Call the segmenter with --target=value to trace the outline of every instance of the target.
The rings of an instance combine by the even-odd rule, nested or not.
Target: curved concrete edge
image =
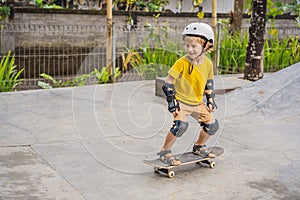
[[[282,90],[283,90],[291,85],[296,84],[295,82],[299,83],[300,73],[300,62],[289,67],[267,76],[260,80],[255,82],[249,82],[243,86],[233,91],[226,94],[223,100],[219,101],[220,112],[225,112],[227,118],[244,114],[248,113],[262,106],[276,94],[280,94]],[[287,96],[279,95],[277,98],[283,97],[287,102],[291,99]],[[290,91],[294,95],[298,95],[298,91]]]

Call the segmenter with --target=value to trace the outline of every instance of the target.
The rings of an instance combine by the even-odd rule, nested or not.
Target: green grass
[[[264,47],[264,72],[274,72],[280,70],[300,61],[300,45],[297,37],[289,37],[282,40],[278,40],[278,33],[276,29],[268,29],[268,37],[265,42]],[[220,59],[219,74],[243,73],[245,68],[246,56],[246,50],[248,43],[248,33],[243,33],[240,35],[231,35],[224,31],[222,39],[220,45]]]
[[[0,63],[0,92],[9,92],[17,90],[17,88],[21,82],[20,76],[24,69],[19,70],[18,72],[17,67],[15,64],[15,57],[13,54],[12,58],[9,51],[8,54],[2,58],[1,62]]]

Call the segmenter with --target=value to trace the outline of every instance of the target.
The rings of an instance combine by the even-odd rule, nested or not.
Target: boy
[[[176,62],[168,72],[168,75],[164,83],[162,88],[167,97],[168,109],[173,115],[174,119],[174,123],[167,135],[163,146],[158,154],[163,162],[172,165],[180,165],[181,161],[175,158],[171,151],[172,146],[176,140],[176,138],[182,136],[188,127],[188,115],[190,115],[195,119],[196,119],[202,128],[198,138],[195,142],[192,150],[194,154],[206,157],[214,157],[216,156],[205,149],[205,144],[211,135],[214,135],[219,128],[218,121],[214,118],[212,113],[216,107],[213,90],[213,65],[211,61],[206,55],[208,50],[213,47],[214,39],[214,33],[212,29],[208,24],[196,22],[186,26],[182,34],[184,42],[184,47],[187,54],[176,61]],[[203,94],[205,94],[207,101],[206,106],[202,100]]]

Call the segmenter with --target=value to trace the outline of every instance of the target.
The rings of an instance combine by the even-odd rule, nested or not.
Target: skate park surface
[[[216,166],[213,170],[206,166],[190,165],[176,168],[174,179],[153,172],[153,168],[143,163],[144,159],[156,158],[166,134],[172,125],[172,115],[168,113],[165,99],[154,95],[155,81],[141,81],[58,89],[26,91],[0,94],[0,199],[44,199],[70,199],[74,200],[89,199],[93,200],[104,199],[217,199],[299,199],[300,195],[300,136],[299,132],[300,110],[300,62],[278,72],[271,74],[256,82],[249,82],[234,76],[215,76],[215,86],[218,91],[239,85],[237,89],[227,93],[217,95],[216,101],[218,105],[215,115],[220,123],[220,129],[208,142],[208,146],[222,146],[226,153],[216,161]],[[190,151],[200,129],[199,125],[191,117],[188,131],[177,140],[172,151],[176,153]]]

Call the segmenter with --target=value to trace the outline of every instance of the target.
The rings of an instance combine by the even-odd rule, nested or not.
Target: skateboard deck
[[[175,176],[175,171],[174,173],[173,168],[177,168],[176,167],[194,163],[203,163],[209,165],[212,169],[214,168],[216,164],[213,160],[219,157],[224,154],[224,149],[221,147],[207,147],[206,149],[210,152],[216,155],[216,157],[214,158],[209,158],[196,155],[191,152],[187,152],[179,154],[174,155],[177,160],[178,158],[181,162],[181,164],[177,166],[171,165],[169,165],[163,162],[158,158],[153,160],[145,160],[143,161],[144,163],[154,167],[154,172],[158,173],[160,172],[164,174],[168,175],[169,179]]]

